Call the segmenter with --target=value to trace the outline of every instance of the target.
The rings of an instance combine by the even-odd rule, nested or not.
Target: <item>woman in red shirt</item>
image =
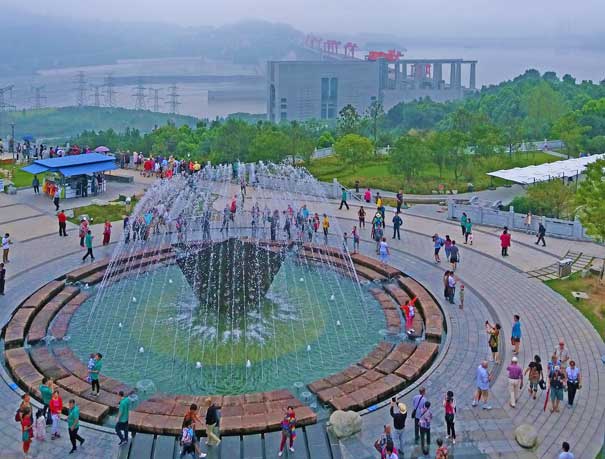
[[[59,431],[59,420],[61,412],[63,407],[63,403],[58,390],[55,390],[50,401],[49,406],[52,419],[51,439],[55,439],[60,437]]]
[[[21,422],[20,420],[22,431],[22,446],[24,454],[26,459],[29,458],[28,454],[33,436],[33,426],[31,414],[31,408],[27,407],[22,410],[21,416]]]
[[[106,220],[105,222],[103,234],[103,240],[102,244],[104,245],[108,245],[110,241],[111,231],[112,226],[109,220]]]
[[[508,256],[508,249],[511,245],[511,236],[509,232],[508,234],[508,228],[504,227],[503,233],[500,235],[501,247],[501,252],[502,256]]]

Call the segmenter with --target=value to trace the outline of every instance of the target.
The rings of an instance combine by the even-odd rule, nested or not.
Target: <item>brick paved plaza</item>
[[[411,400],[419,385],[424,385],[434,408],[433,439],[446,434],[441,402],[447,389],[455,393],[458,408],[456,424],[458,442],[450,451],[452,457],[555,458],[563,441],[569,441],[576,458],[594,459],[602,445],[605,422],[605,365],[601,360],[605,347],[597,332],[579,312],[544,284],[527,276],[526,271],[551,264],[573,247],[603,257],[603,246],[550,239],[547,252],[533,245],[533,236],[514,233],[511,254],[504,263],[500,256],[496,230],[478,227],[473,248],[461,245],[461,263],[456,273],[467,290],[464,311],[442,300],[442,278],[444,266],[433,263],[431,235],[435,233],[459,236],[458,225],[447,222],[431,207],[412,209],[405,215],[401,241],[392,241],[389,224],[385,233],[392,250],[390,264],[418,280],[439,300],[446,316],[447,337],[433,366],[415,384],[402,391],[403,399],[411,412]],[[4,325],[14,309],[32,292],[45,283],[81,265],[81,252],[73,226],[68,228],[69,238],[59,238],[52,204],[34,196],[30,190],[22,190],[16,196],[0,195],[0,232],[11,232],[14,244],[11,248],[11,263],[7,265],[6,296],[0,298],[0,316]],[[560,339],[564,339],[583,374],[583,383],[574,408],[552,414],[543,410],[544,393],[535,401],[530,399],[524,389],[515,409],[508,405],[506,366],[512,355],[509,341],[513,314],[520,314],[523,326],[523,337],[519,361],[523,369],[536,353],[546,362]],[[117,439],[111,430],[88,425],[80,430],[87,443],[74,457],[104,458],[113,457],[160,458],[173,456],[175,442],[157,441],[152,448],[152,438],[141,434],[129,448],[118,448]],[[475,369],[488,354],[487,337],[484,330],[485,320],[502,324],[501,365],[489,364],[493,375],[491,412],[470,407],[475,387]],[[333,456],[353,459],[378,457],[372,445],[390,419],[388,406],[364,413],[362,434],[333,445]],[[10,386],[10,377],[3,368],[0,384],[0,401],[3,415],[0,436],[0,458],[21,457],[20,428],[13,418],[21,392]],[[254,459],[275,456],[275,435],[227,438],[218,451],[215,447],[209,457]],[[32,449],[35,458],[65,458],[70,448],[63,422],[64,436],[56,441],[34,442]],[[292,458],[332,458],[323,442],[314,443],[313,438],[325,426],[321,424],[306,432],[306,445],[300,444]],[[513,430],[522,423],[532,424],[539,432],[539,446],[534,450],[524,450],[514,441]],[[356,206],[349,211],[338,211],[335,202],[331,213],[336,216],[343,231],[348,231],[356,221]],[[405,457],[423,457],[413,441],[413,422],[408,414]],[[374,256],[374,245],[369,241],[369,224],[362,234],[362,253]],[[97,249],[97,257],[111,254],[111,246]],[[115,223],[112,239],[120,238],[121,224]],[[132,189],[142,189],[144,184],[136,182]],[[99,236],[101,231],[96,224],[92,231]]]

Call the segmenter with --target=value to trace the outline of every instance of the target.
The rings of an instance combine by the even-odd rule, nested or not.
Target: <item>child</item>
[[[89,373],[87,377],[87,382],[89,382],[90,383],[92,379],[91,377],[91,373],[94,367],[96,362],[94,353],[91,353],[89,357],[89,360],[87,366]]]
[[[464,305],[464,302],[465,288],[464,284],[461,284],[459,292],[459,298],[460,300],[459,309],[463,309]]]
[[[182,447],[180,456],[182,459],[185,455],[190,454],[194,458],[196,457],[194,441],[193,440],[193,431],[191,425],[192,422],[191,419],[186,419],[183,424],[182,435],[180,441]],[[205,457],[204,455],[199,457]]]
[[[43,409],[39,409],[36,413],[36,419],[34,425],[34,437],[36,440],[43,441],[45,440],[46,422]]]
[[[470,245],[473,245],[473,241],[474,237],[473,233],[469,233],[471,234],[468,234],[468,240],[470,243]]]
[[[352,231],[353,239],[353,254],[358,253],[359,249],[360,241],[360,237],[356,226],[354,226]]]
[[[438,459],[448,459],[448,451],[447,447],[443,445],[443,440],[439,437],[436,441],[438,447],[437,449],[435,458]]]
[[[343,248],[345,252],[348,252],[348,236],[347,232],[344,232],[343,235]]]

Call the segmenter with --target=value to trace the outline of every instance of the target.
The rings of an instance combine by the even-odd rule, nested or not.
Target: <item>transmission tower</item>
[[[137,86],[135,87],[135,91],[133,95],[135,99],[135,110],[144,110],[146,107],[146,97],[145,90],[148,89],[143,86],[141,77],[140,79],[139,77]]]
[[[78,107],[82,107],[86,104],[87,90],[87,86],[85,76],[85,74],[82,70],[77,73],[75,84],[76,82],[76,102]]]
[[[169,107],[169,112],[173,114],[179,113],[178,112],[178,107],[181,103],[179,101],[180,94],[177,93],[178,88],[174,83],[173,85],[169,87],[168,101],[166,103]]]
[[[152,93],[153,97],[153,111],[155,112],[159,112],[160,110],[160,100],[163,100],[163,98],[159,96],[159,94],[162,89],[160,87],[159,89],[153,88],[149,88],[150,96]]]
[[[12,91],[14,87],[14,85],[10,85],[0,89],[0,111],[8,111],[16,109],[15,105],[10,104],[6,102],[5,95],[7,92],[12,99]]]
[[[43,107],[43,103],[47,98],[46,96],[42,95],[42,90],[46,87],[44,86],[39,86],[35,87],[32,87],[32,91],[34,91],[34,101],[33,108],[36,109],[40,109]]]
[[[110,74],[106,76],[104,83],[105,91],[105,98],[106,106],[110,107],[114,107],[116,93],[115,89],[115,83],[112,75]]]
[[[93,106],[97,107],[101,107],[100,100],[100,96],[102,85],[96,85],[92,84],[90,85],[93,90],[93,95],[94,99]]]

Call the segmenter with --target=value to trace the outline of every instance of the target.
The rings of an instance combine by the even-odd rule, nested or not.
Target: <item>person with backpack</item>
[[[436,443],[438,447],[436,451],[436,454],[435,459],[448,459],[448,455],[449,453],[447,447],[443,444],[443,440],[439,437],[436,441]]]
[[[190,427],[190,432],[192,439],[191,443],[193,447],[194,454],[198,454],[200,458],[206,457],[206,454],[202,452],[199,443],[196,432],[197,425],[201,426],[202,422],[198,414],[198,407],[196,403],[192,403],[184,417],[183,423],[182,425],[183,429]],[[183,430],[183,434],[186,432]],[[184,454],[182,453],[181,458]]]
[[[444,244],[444,240],[436,233],[432,236],[432,240],[434,245],[434,259],[436,263],[440,263],[441,262],[439,254],[441,248]]]
[[[528,375],[528,382],[529,380],[528,390],[529,396],[536,400],[537,396],[538,387],[540,387],[540,383],[544,384],[543,377],[543,369],[541,363],[541,358],[536,354],[533,361],[529,363],[524,373]]]
[[[180,457],[182,458],[189,454],[190,454],[192,458],[196,459],[196,454],[194,440],[194,433],[191,419],[185,419],[183,424],[181,436],[180,440],[181,450]],[[206,457],[206,454],[201,453],[200,458]]]

